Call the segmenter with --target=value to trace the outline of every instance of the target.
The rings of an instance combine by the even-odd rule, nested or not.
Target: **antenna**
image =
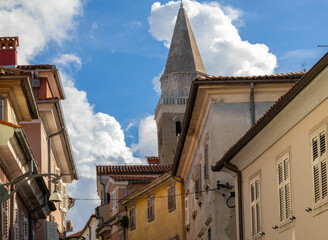
[[[183,0],[181,0],[181,2],[180,7],[183,8]]]
[[[306,70],[306,61],[302,63],[301,66],[302,71],[305,72]]]
[[[328,45],[319,45],[316,47],[328,47]]]

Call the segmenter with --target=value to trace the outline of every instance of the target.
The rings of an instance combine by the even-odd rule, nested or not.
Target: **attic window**
[[[182,122],[178,121],[176,123],[176,136],[180,136],[181,132],[181,123]]]

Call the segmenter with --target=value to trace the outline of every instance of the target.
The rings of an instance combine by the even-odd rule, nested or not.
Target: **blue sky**
[[[165,65],[170,40],[179,3],[166,1],[158,2],[147,0],[141,1],[115,0],[60,0],[56,1],[46,0],[0,0],[0,36],[20,36],[19,64],[56,64],[60,70],[67,98],[63,104],[65,115],[80,176],[80,180],[69,187],[70,195],[76,198],[96,198],[95,164],[130,164],[144,162],[143,156],[156,154],[156,127],[153,120],[153,115],[159,96],[155,90],[153,82],[158,83],[158,78]],[[323,0],[275,1],[234,0],[228,1],[184,1],[206,69],[210,75],[234,75],[267,74],[285,72],[298,72],[304,68],[308,70],[328,49],[317,47],[318,43],[328,45],[328,33],[326,29],[328,2]],[[68,216],[73,222],[76,231],[82,228],[98,202],[94,201],[77,201]]]

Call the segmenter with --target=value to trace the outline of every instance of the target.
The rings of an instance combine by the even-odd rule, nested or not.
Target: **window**
[[[260,196],[260,180],[259,176],[256,176],[250,183],[250,203],[251,217],[252,237],[255,238],[261,235],[261,215]]]
[[[327,182],[327,154],[326,150],[327,148],[326,131],[326,127],[324,126],[316,132],[311,136],[312,159],[312,166],[314,194],[314,202],[316,205],[321,203],[326,200],[328,195]]]
[[[148,197],[147,200],[147,214],[148,222],[153,221],[155,218],[155,214],[154,209],[155,211],[154,202],[154,195],[152,195]]]
[[[178,121],[176,123],[176,136],[180,136],[181,132],[181,123],[182,122]]]
[[[200,199],[198,198],[202,195],[201,180],[201,164],[199,164],[195,166],[194,175],[193,173],[194,184],[195,182],[194,186],[195,198],[198,199]]]
[[[29,233],[28,229],[29,231],[28,226],[28,220],[24,215],[23,217],[23,240],[28,240],[28,231]]]
[[[204,179],[209,179],[209,166],[208,151],[208,144],[206,144],[204,148]]]
[[[114,191],[111,193],[112,203],[112,209],[116,208],[116,191]]]
[[[0,120],[5,120],[5,99],[2,97],[0,97]]]
[[[14,208],[14,238],[15,240],[19,240],[19,221],[20,223],[19,218],[19,210],[16,202],[15,201]]]
[[[6,240],[8,239],[8,202],[6,201],[7,202],[1,203],[1,239]]]
[[[212,240],[211,226],[210,228],[209,226],[208,233],[208,240]]]
[[[290,219],[292,215],[291,210],[292,212],[291,205],[291,196],[290,175],[290,169],[289,158],[289,154],[287,154],[277,162],[277,171],[278,189],[279,209],[280,223],[282,224],[289,220],[291,220]]]
[[[171,212],[175,210],[176,208],[176,198],[175,194],[176,196],[175,189],[175,184],[173,183],[174,184],[170,184],[167,186],[168,198],[168,211]]]
[[[190,224],[189,219],[189,199],[187,198],[189,198],[188,194],[185,198],[185,224],[186,226]]]
[[[130,230],[132,230],[136,229],[136,211],[135,206],[131,206],[129,210],[129,222]]]

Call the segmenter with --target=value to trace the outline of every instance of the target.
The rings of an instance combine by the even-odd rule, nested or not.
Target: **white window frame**
[[[328,197],[327,174],[327,129],[326,124],[319,129],[311,135],[310,139],[311,145],[311,165],[313,189],[313,199],[314,209],[328,202]]]
[[[261,187],[260,176],[258,175],[251,180],[249,185],[250,189],[250,214],[251,220],[250,218],[251,227],[251,231],[252,239],[256,239],[260,237],[262,234],[261,212]]]
[[[117,204],[116,194],[116,190],[115,190],[111,192],[112,204],[112,209],[115,209],[117,205],[116,202]]]
[[[130,231],[131,231],[136,229],[136,206],[134,205],[130,207],[129,210],[129,225]]]
[[[292,198],[291,187],[290,174],[291,170],[290,163],[290,157],[289,153],[287,153],[281,158],[277,161],[276,169],[277,175],[277,189],[279,205],[279,219],[280,225],[286,224],[292,220]]]
[[[197,164],[195,167],[193,176],[194,184],[194,190],[195,198],[198,200],[202,195],[202,186],[201,179],[202,181],[201,176],[201,164]]]

